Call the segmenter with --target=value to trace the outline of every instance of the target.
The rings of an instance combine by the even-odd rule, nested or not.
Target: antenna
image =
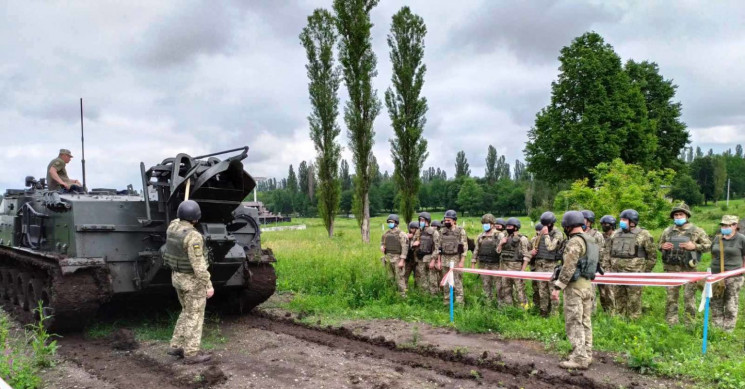
[[[84,190],[87,190],[86,179],[85,161],[84,140],[83,114],[83,100],[84,99],[80,98],[80,107],[81,129],[82,159],[81,161],[82,165],[83,187]]]

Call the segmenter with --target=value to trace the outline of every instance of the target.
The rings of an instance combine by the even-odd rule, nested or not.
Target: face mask
[[[388,223],[388,227],[389,229],[393,229],[395,227],[395,223]]]
[[[445,222],[444,225],[447,229],[448,228],[452,227],[452,223],[450,222]]]
[[[732,228],[721,228],[721,233],[726,236],[731,234],[732,232]]]
[[[512,235],[515,231],[515,229],[508,229],[510,228],[506,229],[507,233],[510,235]]]
[[[421,228],[425,228],[426,225],[425,222],[419,222],[420,229]]]
[[[484,223],[482,227],[485,232],[490,230],[491,228],[491,224],[487,223]]]
[[[603,227],[602,228],[604,232],[607,232],[611,230],[613,226],[605,224],[601,226]]]
[[[627,230],[629,227],[628,222],[624,221],[620,221],[619,224],[620,228],[624,230]]]
[[[687,219],[683,218],[684,219],[674,219],[674,224],[677,226],[681,226],[687,223]]]

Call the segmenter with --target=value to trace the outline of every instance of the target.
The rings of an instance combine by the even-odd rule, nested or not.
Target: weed
[[[414,325],[412,330],[412,334],[411,343],[413,347],[416,347],[418,345],[420,338],[419,326]]]

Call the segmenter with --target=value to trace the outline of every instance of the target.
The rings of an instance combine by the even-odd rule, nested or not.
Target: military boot
[[[589,368],[589,363],[582,363],[572,360],[566,360],[568,361],[563,361],[559,363],[559,367],[566,369],[585,370]]]
[[[180,358],[184,358],[184,352],[183,348],[177,347],[171,347],[167,352],[168,355],[175,356]]]
[[[211,360],[212,356],[210,353],[205,353],[200,351],[200,352],[192,356],[188,356],[184,358],[183,363],[186,364],[194,364],[203,363],[208,361]]]

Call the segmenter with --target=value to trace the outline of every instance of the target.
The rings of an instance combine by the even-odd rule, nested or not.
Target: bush
[[[677,200],[681,200],[686,202],[690,206],[703,204],[704,200],[704,196],[701,192],[697,183],[690,175],[683,173],[676,176],[670,191],[670,196]]]

